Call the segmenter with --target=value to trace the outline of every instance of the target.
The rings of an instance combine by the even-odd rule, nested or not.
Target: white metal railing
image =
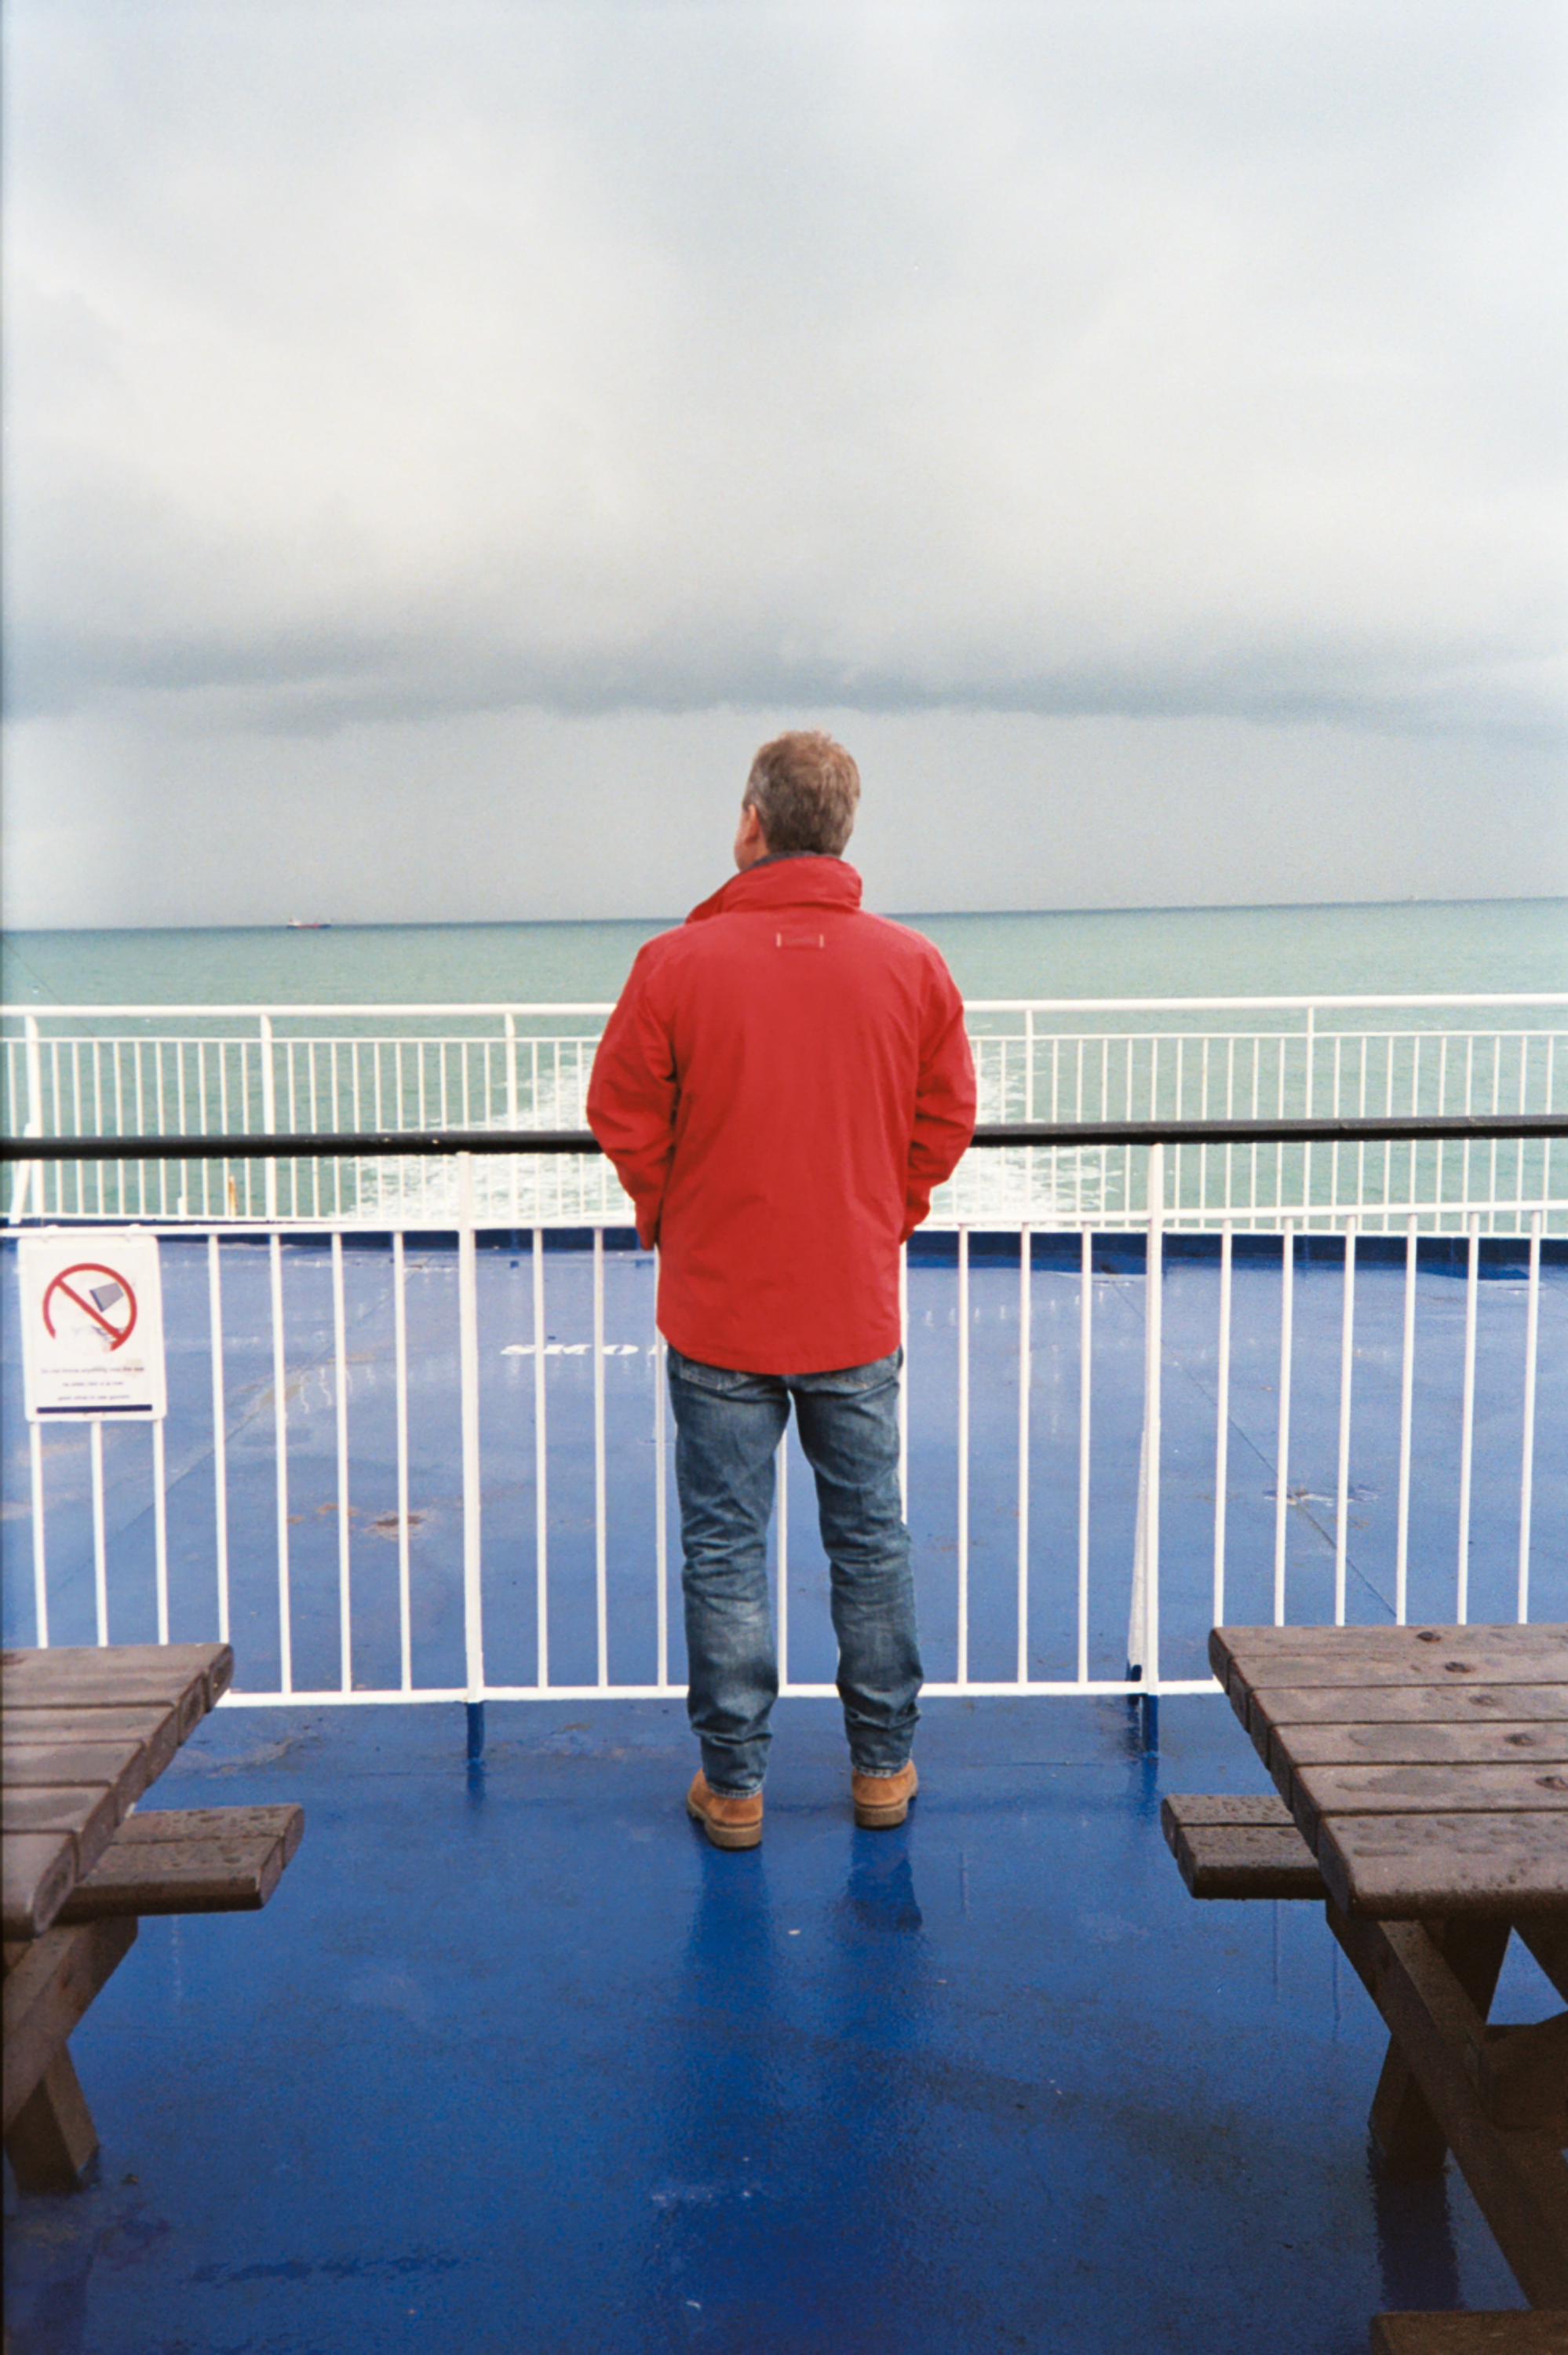
[[[581,1127],[590,1063],[608,1006],[579,1004],[4,1008],[5,1127],[37,1136],[216,1135],[450,1128]],[[1549,1114],[1568,1105],[1568,992],[1457,996],[971,1001],[967,1008],[986,1122]],[[1523,1233],[1538,1211],[1548,1232],[1568,1231],[1568,1156],[1546,1138],[1414,1143],[1193,1145],[1172,1146],[1164,1170],[1166,1222],[1206,1230],[1222,1220],[1268,1230],[1288,1216],[1306,1227],[1399,1231],[1413,1212],[1426,1229]],[[172,1160],[65,1167],[40,1156],[26,1207],[47,1219],[354,1220],[378,1228],[458,1218],[452,1167],[386,1156],[218,1163]],[[1145,1158],[1135,1147],[1107,1145],[1026,1147],[968,1157],[933,1205],[938,1225],[1142,1227],[1149,1216]],[[630,1212],[609,1168],[598,1156],[487,1158],[475,1176],[479,1214],[518,1226],[627,1223]]]
[[[302,1237],[284,1225],[166,1230],[165,1317],[175,1345],[167,1430],[89,1427],[75,1455],[63,1429],[27,1428],[26,1494],[6,1495],[7,1641],[166,1640],[217,1634],[240,1648],[242,1700],[346,1702],[652,1695],[681,1689],[670,1630],[670,1441],[650,1261],[594,1233],[588,1251],[555,1252],[543,1224],[513,1247],[481,1249],[469,1156],[460,1156],[456,1228]],[[1542,1554],[1533,1518],[1538,1402],[1568,1388],[1542,1375],[1542,1348],[1563,1351],[1562,1283],[1544,1266],[1538,1213],[1498,1283],[1474,1212],[1463,1236],[1463,1337],[1456,1364],[1451,1316],[1417,1308],[1421,1241],[1413,1217],[1395,1252],[1350,1220],[1337,1245],[1283,1225],[1281,1249],[1225,1221],[1198,1270],[1202,1310],[1174,1317],[1169,1251],[1184,1249],[1157,1209],[1139,1239],[1086,1225],[1065,1241],[1019,1231],[1015,1272],[978,1262],[971,1231],[958,1229],[950,1264],[906,1270],[901,1456],[920,1560],[933,1694],[1152,1694],[1209,1690],[1202,1642],[1213,1621],[1568,1616],[1560,1547]],[[831,1663],[802,1668],[792,1628],[789,1439],[774,1535],[784,1690],[831,1693]],[[1173,1540],[1174,1464],[1213,1464],[1212,1528]],[[1509,1319],[1508,1407],[1478,1403],[1478,1343],[1483,1324]],[[1379,1561],[1362,1560],[1367,1457],[1382,1447],[1393,1474]],[[1232,1480],[1237,1446],[1273,1476],[1243,1514]],[[1249,1290],[1245,1401],[1234,1347],[1240,1287]],[[1333,1387],[1333,1443],[1300,1436]],[[1376,1384],[1394,1406],[1369,1433],[1362,1393]],[[1322,1253],[1335,1252],[1331,1331],[1321,1317]],[[447,1538],[423,1560],[432,1520]]]

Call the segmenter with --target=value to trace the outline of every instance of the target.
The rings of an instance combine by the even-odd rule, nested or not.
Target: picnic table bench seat
[[[68,2049],[69,2035],[136,1938],[142,1915],[258,1910],[267,1902],[302,1836],[303,1812],[298,1806],[141,1810],[139,1801],[233,1680],[232,1647],[224,1643],[4,1651],[0,1743],[3,1759],[4,2141],[23,2191],[68,2190],[81,2182],[98,2140]]]
[[[124,1914],[151,1915],[259,1910],[266,1903],[303,1835],[303,1808],[299,1804],[138,1812],[126,1817],[94,1867],[79,1882],[56,1918],[67,1926]]]
[[[1272,1794],[1248,1796],[1181,1794],[1166,1796],[1161,1804],[1160,1825],[1191,1895],[1202,1899],[1249,1898],[1322,1899],[1327,1891],[1313,1854],[1283,1801]]]
[[[98,2147],[98,2138],[69,2052],[67,2041],[94,1998],[135,1941],[140,1916],[257,1910],[266,1903],[303,1836],[303,1808],[296,1804],[133,1813],[122,1823],[39,1938],[5,1945],[4,2145],[23,2191],[58,2190],[77,2184]]]

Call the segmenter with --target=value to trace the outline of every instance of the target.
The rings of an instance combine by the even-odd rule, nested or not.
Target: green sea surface
[[[941,948],[966,997],[1107,997],[1514,992],[1568,990],[1568,900],[1528,900],[1171,910],[901,914]],[[6,1005],[309,1005],[603,1001],[616,996],[639,944],[679,919],[641,921],[333,927],[294,931],[278,927],[20,932],[5,936],[0,989]]]

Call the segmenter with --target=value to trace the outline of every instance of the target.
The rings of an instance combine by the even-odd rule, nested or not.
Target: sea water
[[[1568,989],[1568,899],[979,913],[901,913],[943,951],[966,997],[1107,997],[1510,992]],[[638,921],[286,928],[277,927],[17,932],[5,937],[0,990],[7,1006],[594,1002],[614,999],[641,943],[679,920],[671,915]]]
[[[1164,1010],[1079,1018],[1045,1017],[1025,1050],[1020,1015],[980,1010],[983,999],[1125,999],[1530,993],[1568,988],[1568,900],[906,915],[943,950],[970,1006],[983,1119],[1146,1117],[1334,1109],[1464,1110],[1474,1100],[1540,1109],[1568,1082],[1568,1063],[1548,1036],[1522,1046],[1516,1032],[1563,1028],[1557,1009],[1525,1009],[1505,1040],[1446,1007],[1367,1020],[1388,1039],[1303,1045],[1299,1014],[1249,1015],[1232,1041],[1228,1016]],[[615,998],[639,945],[666,922],[640,922],[17,932],[5,943],[7,1007],[291,1007],[595,1005]],[[282,1027],[274,1068],[281,1128],[579,1126],[598,1018],[539,1014],[504,1048],[496,1021],[360,1015],[327,1022],[339,1043],[311,1050],[303,1021]],[[69,1040],[102,1026],[67,1018],[45,1063],[46,1126],[265,1127],[253,1018],[232,1026],[227,1056],[150,1039],[169,1026],[128,1021],[111,1077]],[[1131,1162],[1118,1178],[1104,1155],[970,1155],[938,1204],[944,1217],[1060,1221],[1134,1210]],[[415,1216],[455,1209],[455,1172],[449,1163],[336,1159],[289,1165],[285,1209],[295,1215]],[[515,1220],[625,1219],[626,1204],[604,1164],[570,1157],[524,1163],[482,1157],[475,1178],[482,1211]],[[93,1187],[130,1182],[114,1174],[70,1172],[58,1208],[164,1216],[171,1208],[251,1209],[260,1166],[157,1165],[142,1177],[153,1194],[98,1199]],[[1458,1059],[1414,1044],[1417,1033],[1474,1029]],[[1542,1148],[1502,1146],[1502,1199]],[[1287,1150],[1265,1147],[1247,1165],[1255,1190]],[[1193,1034],[1154,1071],[1152,1036]],[[13,1015],[6,1094],[26,1085]],[[1176,1199],[1205,1177],[1191,1155]]]

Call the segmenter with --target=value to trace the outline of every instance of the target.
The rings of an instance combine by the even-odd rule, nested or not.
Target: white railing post
[[[1088,1680],[1088,1644],[1092,1382],[1093,1249],[1091,1230],[1086,1226],[1081,1232],[1080,1257],[1079,1346],[1079,1426],[1078,1430],[1076,1679],[1080,1685]]]
[[[1224,1610],[1231,1366],[1234,1233],[1232,1222],[1227,1219],[1222,1226],[1216,1381],[1216,1421],[1213,1572],[1212,1615],[1213,1625],[1224,1624]]]
[[[1526,1330],[1517,1604],[1519,1624],[1526,1624],[1528,1617],[1540,1311],[1542,1213],[1537,1210],[1531,1217]]]
[[[96,1642],[101,1648],[109,1644],[109,1605],[108,1595],[103,1444],[103,1423],[97,1418],[90,1424],[90,1467],[92,1520]]]
[[[166,1645],[170,1640],[165,1429],[164,1419],[157,1418],[151,1426],[154,1552],[155,1618],[158,1644]]]
[[[663,1338],[657,1323],[658,1250],[654,1250],[655,1290],[653,1334],[651,1348],[654,1390],[654,1460],[656,1618],[656,1681],[661,1691],[668,1687],[668,1503],[666,1363]]]
[[[213,1430],[213,1467],[215,1518],[215,1564],[217,1582],[218,1639],[223,1642],[230,1641],[230,1614],[227,1466],[227,1419],[219,1242],[215,1231],[207,1236],[209,1337]]]
[[[1467,1217],[1466,1305],[1461,1411],[1460,1463],[1457,1573],[1456,1620],[1462,1625],[1467,1622],[1471,1502],[1474,1435],[1479,1242],[1479,1214],[1472,1210]]]
[[[957,1515],[958,1593],[958,1682],[961,1686],[968,1682],[969,1633],[969,1229],[960,1225],[958,1235],[958,1498]]]
[[[1334,1612],[1335,1625],[1345,1625],[1348,1552],[1349,1471],[1351,1448],[1357,1220],[1352,1213],[1345,1231],[1341,1332],[1339,1444],[1336,1494]]]
[[[597,1681],[602,1690],[609,1684],[609,1659],[606,1392],[605,1386],[605,1280],[603,1228],[597,1225],[593,1231],[593,1388]]]
[[[27,1094],[25,1120],[19,1133],[27,1137],[43,1136],[41,1046],[37,1017],[30,1013],[24,1016],[25,1052]],[[17,1223],[25,1217],[29,1194],[36,1178],[38,1196],[37,1214],[41,1217],[44,1211],[42,1163],[30,1161],[15,1164],[9,1223]]]
[[[259,1018],[262,1124],[264,1135],[276,1135],[276,1114],[272,1024],[270,1016],[264,1012]],[[277,1217],[277,1160],[270,1156],[264,1163],[264,1211],[270,1220]]]
[[[1395,1625],[1405,1625],[1407,1615],[1409,1519],[1413,1447],[1414,1377],[1418,1247],[1418,1219],[1413,1211],[1407,1218],[1403,1321],[1398,1490],[1396,1516]]]
[[[546,1308],[543,1230],[535,1225],[532,1236],[532,1288],[535,1400],[536,1682],[542,1693],[549,1683],[548,1604],[548,1508],[547,1500]]]
[[[460,1374],[466,1700],[471,1709],[483,1701],[484,1680],[482,1570],[481,1479],[476,1249],[472,1156],[457,1154],[459,1248]]]
[[[1128,1676],[1157,1693],[1160,1678],[1160,1500],[1162,1405],[1162,1229],[1165,1168],[1163,1146],[1157,1144],[1149,1148],[1146,1247],[1144,1408],[1139,1455],[1132,1607],[1129,1616],[1128,1656]]]
[[[346,1315],[343,1236],[335,1232],[332,1239],[332,1266],[339,1596],[340,1688],[344,1694],[352,1689],[352,1613],[347,1354],[346,1349]]]
[[[290,1566],[286,1362],[281,1235],[274,1231],[270,1239],[270,1263],[273,1363],[276,1531],[281,1672],[281,1689],[287,1694],[292,1689],[291,1624]]]
[[[1274,1577],[1274,1624],[1285,1625],[1288,1491],[1288,1465],[1294,1294],[1294,1222],[1288,1218],[1282,1222],[1281,1305],[1277,1444],[1277,1481]]]
[[[1030,1496],[1030,1412],[1032,1377],[1031,1335],[1032,1318],[1031,1268],[1032,1230],[1026,1222],[1022,1228],[1020,1241],[1018,1453],[1017,1675],[1021,1685],[1027,1681],[1029,1608]]]
[[[36,1420],[28,1425],[35,1622],[35,1643],[40,1649],[48,1646],[49,1639],[47,1574],[42,1440],[41,1427]]]
[[[1311,1005],[1307,1008],[1305,1036],[1305,1065],[1303,1117],[1309,1120],[1313,1117],[1316,1034],[1315,1030],[1316,1005]],[[1303,1148],[1302,1179],[1302,1209],[1305,1219],[1310,1220],[1312,1206],[1311,1180],[1312,1146],[1308,1140]]]
[[[412,1689],[411,1636],[411,1581],[409,1509],[408,1389],[405,1239],[400,1229],[393,1236],[394,1369],[395,1381],[398,1570],[399,1687],[404,1693]]]

